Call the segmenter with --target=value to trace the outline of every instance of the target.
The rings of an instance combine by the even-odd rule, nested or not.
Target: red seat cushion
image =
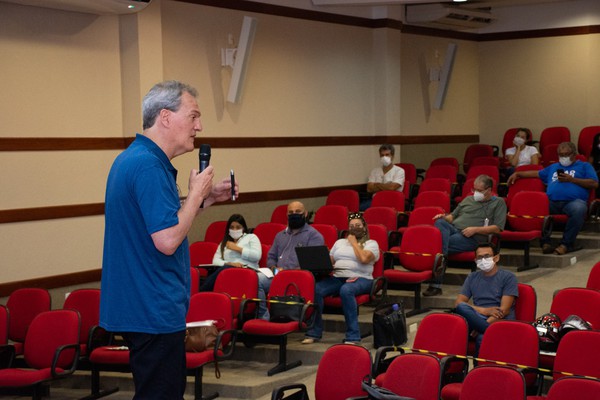
[[[281,323],[272,322],[260,319],[253,319],[246,322],[243,327],[243,330],[245,333],[258,335],[268,335],[279,336],[288,334],[299,330],[299,323],[296,321]]]
[[[34,370],[10,368],[11,369],[6,369],[0,370],[0,387],[16,387],[29,386],[44,381],[52,379],[51,368],[46,368],[38,370]],[[58,373],[64,373],[63,369],[57,368],[54,370]]]
[[[129,350],[121,350],[115,349],[119,346],[103,346],[98,348],[94,349],[90,355],[90,360],[92,363],[105,364],[129,364]]]
[[[389,280],[393,282],[399,281],[403,283],[418,283],[426,281],[432,279],[433,273],[431,270],[419,272],[407,272],[399,270],[394,270],[390,269],[384,271],[384,277]]]

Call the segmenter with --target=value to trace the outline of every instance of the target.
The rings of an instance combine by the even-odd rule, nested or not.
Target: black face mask
[[[298,229],[304,226],[306,222],[306,220],[304,214],[289,214],[288,217],[288,227],[291,229]]]
[[[356,237],[357,240],[359,240],[364,237],[366,233],[365,228],[351,228],[350,230],[349,228],[349,233]]]

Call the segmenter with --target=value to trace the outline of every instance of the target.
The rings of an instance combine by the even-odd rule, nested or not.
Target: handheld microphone
[[[211,146],[208,144],[201,144],[199,151],[199,171],[200,173],[206,169],[209,165],[210,160],[211,156]]]

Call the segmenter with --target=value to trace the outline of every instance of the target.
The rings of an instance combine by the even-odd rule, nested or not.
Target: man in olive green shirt
[[[493,182],[492,178],[486,175],[479,175],[475,180],[473,186],[473,195],[465,198],[454,210],[451,214],[439,214],[434,217],[436,227],[442,232],[442,250],[445,255],[473,251],[479,243],[487,242],[490,234],[498,234],[503,230],[506,222],[507,209],[505,201],[492,193]],[[429,287],[422,295],[427,296],[433,296],[442,294],[441,285],[443,281],[443,273],[431,282]]]

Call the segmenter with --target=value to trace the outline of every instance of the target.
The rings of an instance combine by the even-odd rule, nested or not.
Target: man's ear
[[[500,254],[496,254],[493,258],[494,262],[497,264],[499,262],[500,258]]]
[[[157,119],[163,126],[168,127],[170,124],[170,117],[172,116],[172,112],[171,111],[166,109],[162,109],[159,113]]]

